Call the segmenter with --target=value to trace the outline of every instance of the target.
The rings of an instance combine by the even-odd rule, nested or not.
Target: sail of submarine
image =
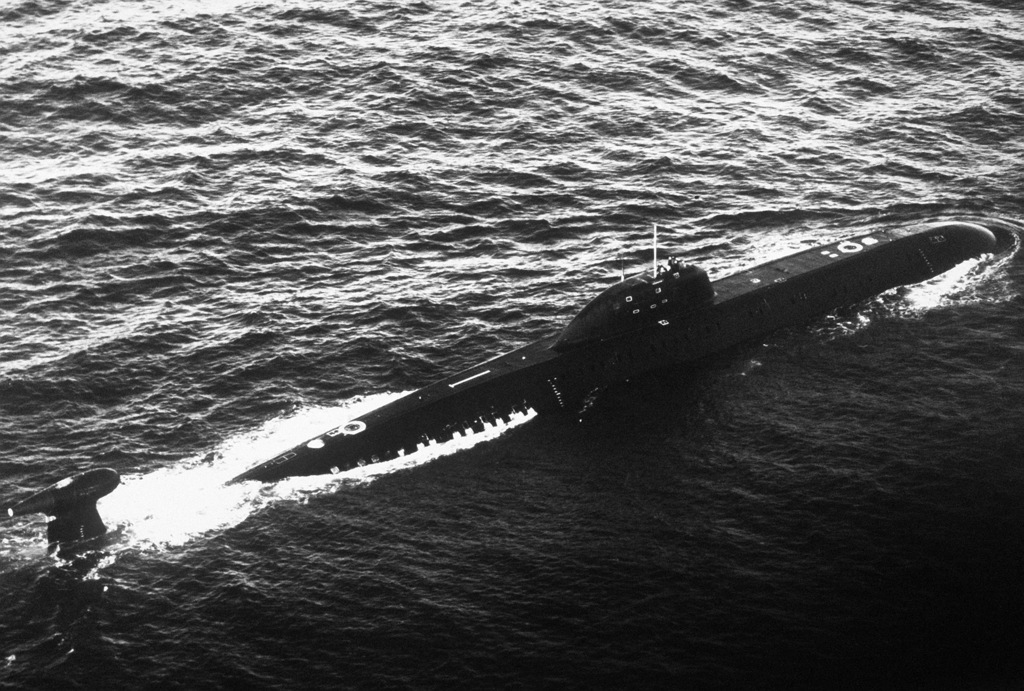
[[[630,277],[600,292],[558,335],[550,336],[436,382],[356,418],[237,476],[229,482],[255,481],[270,482],[293,476],[336,473],[369,463],[390,460],[518,416],[575,407],[593,390],[656,368],[695,361],[784,327],[804,323],[819,315],[858,302],[895,287],[921,282],[943,273],[966,260],[995,252],[1000,243],[991,229],[977,222],[943,221],[877,231],[816,247],[711,282],[703,269],[674,263],[652,273]]]

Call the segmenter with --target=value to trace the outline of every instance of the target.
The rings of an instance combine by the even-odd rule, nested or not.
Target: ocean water
[[[0,688],[1021,688],[1024,666],[1024,255],[982,259],[922,286],[902,289],[690,368],[669,370],[611,388],[578,414],[538,419],[425,456],[336,476],[224,488],[223,480],[358,413],[447,374],[556,331],[603,286],[649,262],[649,224],[659,223],[661,245],[718,276],[782,254],[886,225],[968,214],[1024,219],[1024,8],[1015,0],[697,0],[693,2],[313,2],[0,0],[0,498],[5,504],[79,470],[116,467],[125,483],[99,506],[117,536],[103,549],[66,562],[46,554],[43,516],[0,523]]]

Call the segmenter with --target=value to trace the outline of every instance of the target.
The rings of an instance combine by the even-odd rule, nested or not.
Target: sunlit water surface
[[[615,386],[573,416],[538,419],[337,476],[224,486],[239,471],[432,380],[554,332],[603,287],[649,262],[649,224],[659,223],[661,246],[718,276],[811,246],[912,219],[982,214],[1024,219],[1024,15],[1015,1],[850,1],[390,3],[105,2],[0,3],[0,462],[5,503],[85,468],[114,466],[124,483],[99,506],[114,535],[103,549],[66,562],[46,554],[43,516],[7,520],[0,535],[0,686],[14,688],[345,688],[438,687],[1015,688],[1024,682],[1024,471],[1024,306],[1020,252],[968,263],[928,283],[890,293],[704,363]]]

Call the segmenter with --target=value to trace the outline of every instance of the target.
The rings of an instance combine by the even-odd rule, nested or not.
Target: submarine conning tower
[[[678,315],[704,306],[713,300],[715,292],[705,271],[695,266],[684,265],[671,261],[666,268],[661,268],[655,277],[645,274],[626,279],[604,290],[580,311],[567,326],[552,346],[553,350],[561,352],[592,342],[606,339],[633,330],[671,315]]]

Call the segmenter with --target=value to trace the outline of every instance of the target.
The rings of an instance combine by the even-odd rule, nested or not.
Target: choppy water
[[[342,477],[223,489],[222,480],[366,407],[554,331],[620,270],[647,261],[649,223],[663,224],[662,242],[715,275],[884,223],[965,213],[1024,219],[1024,11],[1015,0],[904,2],[893,0],[397,3],[31,1],[0,2],[0,473],[4,502],[79,470],[112,465],[126,481],[100,508],[122,534],[105,552],[68,564],[45,555],[42,517],[4,522],[0,536],[0,686],[15,688],[459,687],[1012,688],[1024,683],[1024,315],[1024,269],[1018,256],[967,266],[955,274],[783,333],[699,369],[665,373],[610,390],[579,419],[538,419],[460,452]]]

